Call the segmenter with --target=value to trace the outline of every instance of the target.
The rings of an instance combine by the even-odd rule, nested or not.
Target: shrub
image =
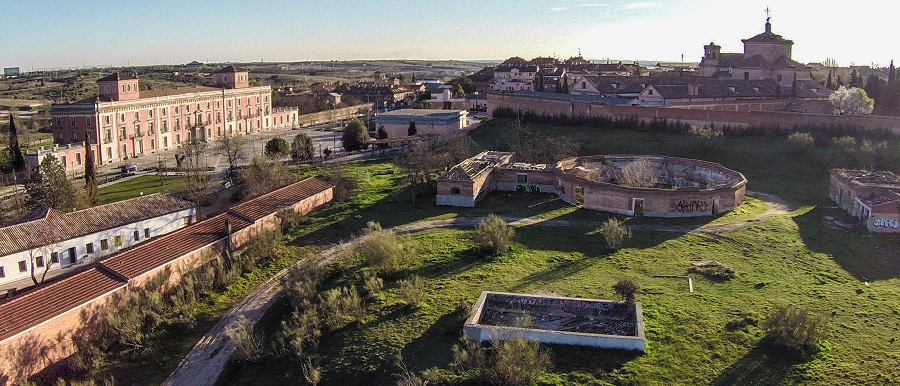
[[[324,275],[323,268],[310,258],[290,268],[288,272],[282,279],[282,287],[286,297],[288,298],[295,309],[302,309],[310,306],[315,298],[317,289]]]
[[[355,287],[344,287],[330,290],[320,295],[320,306],[324,323],[331,329],[335,329],[341,326],[348,317],[358,322],[362,321],[365,315],[363,304]]]
[[[612,286],[617,296],[624,301],[629,303],[633,303],[635,299],[635,295],[640,289],[639,285],[635,281],[631,279],[622,279]]]
[[[252,324],[242,314],[238,319],[226,327],[226,335],[235,343],[235,349],[234,353],[235,357],[238,361],[251,362],[259,361],[264,355],[263,339],[261,335],[254,332]]]
[[[711,126],[694,126],[688,131],[694,138],[695,151],[702,154],[710,154],[716,152],[722,148],[722,139],[724,136],[724,131]]]
[[[776,345],[795,350],[807,349],[812,347],[822,338],[822,320],[818,317],[810,313],[807,309],[789,304],[781,304],[776,307],[765,321],[763,326],[768,336]]]
[[[266,230],[258,233],[256,237],[245,247],[241,253],[241,257],[246,259],[243,263],[248,266],[242,271],[248,272],[254,268],[256,261],[265,260],[275,261],[279,258],[280,249],[284,244],[283,236],[280,229],[276,229],[272,230]]]
[[[363,232],[363,239],[360,245],[360,252],[367,261],[369,265],[381,272],[396,272],[410,261],[414,255],[415,250],[410,244],[401,242],[393,230],[383,230],[378,222],[369,222],[366,229]]]
[[[809,133],[803,132],[794,132],[787,137],[788,143],[793,149],[798,150],[802,150],[814,144],[814,139]]]
[[[321,367],[318,365],[313,365],[311,361],[308,358],[307,361],[302,364],[302,371],[306,382],[314,386],[316,386],[321,380]]]
[[[648,161],[645,159],[639,158],[623,167],[616,175],[616,183],[621,186],[639,188],[646,188],[654,186],[653,178],[654,172]]]
[[[366,291],[369,296],[374,296],[378,294],[383,288],[383,280],[377,276],[374,272],[366,272],[364,275],[364,283],[363,287]]]
[[[507,386],[528,385],[532,383],[552,366],[552,360],[548,351],[537,342],[527,341],[520,337],[505,341],[493,341],[493,355],[483,376],[486,381],[492,385]]]
[[[410,279],[398,281],[399,287],[398,296],[407,303],[415,307],[425,300],[425,282],[419,275],[413,275]]]
[[[314,305],[300,312],[294,312],[290,323],[282,321],[282,335],[286,341],[286,345],[291,348],[291,353],[298,358],[302,358],[306,352],[315,350],[318,346],[321,334],[320,323],[320,319],[316,308]]]
[[[105,355],[104,351],[93,341],[77,336],[72,336],[72,340],[75,351],[67,360],[68,365],[74,372],[84,372],[93,370],[103,366]]]
[[[514,229],[509,225],[499,216],[495,214],[491,214],[477,226],[472,236],[474,242],[480,251],[489,255],[498,255],[507,252],[515,233]]]
[[[610,248],[616,250],[621,248],[627,239],[631,238],[632,234],[630,230],[626,226],[623,221],[621,221],[616,218],[611,218],[601,226],[600,231]]]

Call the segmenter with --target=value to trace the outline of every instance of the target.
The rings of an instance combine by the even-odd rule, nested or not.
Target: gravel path
[[[198,342],[164,383],[164,386],[213,386],[234,350],[234,345],[227,337],[225,333],[226,326],[243,316],[254,325],[280,296],[280,279],[287,274],[287,267],[259,286],[245,299],[231,308],[213,328]],[[746,226],[751,223],[745,220],[731,222],[701,225],[673,225],[641,224],[629,226],[633,230],[684,233],[697,232],[713,235]],[[482,221],[484,217],[460,217],[453,219],[424,221],[401,225],[393,228],[398,233],[410,233],[439,228],[461,228],[474,227]],[[515,226],[539,225],[544,226],[599,226],[600,222],[576,222],[561,220],[505,217],[504,220]],[[762,200],[769,206],[766,211],[754,217],[757,221],[776,215],[790,213],[790,207],[782,200],[775,196],[757,192],[746,193]],[[319,260],[319,264],[326,265],[343,256],[348,248],[360,240],[353,240],[347,243],[336,245],[317,254],[313,258]]]

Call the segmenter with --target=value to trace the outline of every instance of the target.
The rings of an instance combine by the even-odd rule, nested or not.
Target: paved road
[[[255,325],[280,295],[280,279],[288,272],[287,267],[262,284],[240,303],[235,305],[194,347],[165,382],[163,386],[191,385],[196,386],[213,386],[234,350],[234,345],[225,333],[226,327],[242,316]],[[739,221],[702,225],[685,226],[644,224],[631,226],[631,230],[688,233],[695,232],[703,234],[717,236],[726,231],[746,226],[752,224],[744,219]],[[485,217],[459,217],[454,219],[422,221],[399,226],[392,228],[398,233],[409,233],[438,228],[463,228],[476,227]],[[552,220],[532,218],[515,218],[505,217],[504,220],[514,226],[538,225],[543,226],[601,226],[600,222],[575,222],[564,220]],[[784,201],[775,196],[756,192],[747,192],[748,195],[756,196],[767,204],[768,209],[753,219],[760,220],[776,215],[789,213],[790,209]],[[354,245],[361,240],[357,238],[347,243],[334,246],[319,253],[312,258],[317,259],[320,265],[326,265],[352,251]]]

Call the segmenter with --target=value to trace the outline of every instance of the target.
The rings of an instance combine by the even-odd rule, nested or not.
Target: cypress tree
[[[23,155],[20,148],[14,119],[12,113],[10,113],[9,134],[9,149],[11,162],[15,171],[20,171],[24,169],[25,163]]]
[[[826,84],[826,88],[834,90],[835,89],[832,76],[832,71],[829,71]]]
[[[564,75],[562,79],[562,93],[565,94],[569,94],[569,87],[567,75]]]
[[[844,86],[844,84],[842,80],[841,75],[838,75],[837,78],[836,87],[834,88],[839,88],[840,86]]]
[[[889,86],[893,84],[895,80],[895,68],[893,60],[891,60],[890,65],[888,71],[888,84]]]
[[[791,97],[793,98],[797,98],[798,96],[798,85],[796,73],[794,73],[794,76],[791,88]]]
[[[94,155],[91,146],[90,137],[86,128],[85,133],[84,148],[85,146],[85,173],[84,177],[86,185],[86,196],[87,204],[92,207],[101,204],[99,197],[99,191],[97,181],[97,175],[95,165]]]

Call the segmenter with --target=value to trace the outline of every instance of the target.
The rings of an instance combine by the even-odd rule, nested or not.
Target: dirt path
[[[163,386],[213,386],[234,350],[234,345],[225,334],[225,328],[241,316],[255,324],[280,296],[280,279],[287,274],[287,267],[262,284],[245,299],[231,308],[213,328],[198,342],[164,383]],[[683,233],[698,232],[715,237],[723,232],[747,226],[751,223],[745,220],[722,223],[698,225],[684,225],[640,224],[629,226],[633,230]],[[423,221],[403,225],[392,228],[399,233],[410,233],[439,228],[465,228],[477,226],[484,218],[480,217],[460,217],[453,219]],[[758,221],[775,215],[788,214],[791,208],[782,200],[775,196],[757,192],[746,193],[764,201],[768,207],[766,211],[752,218]],[[564,220],[525,218],[504,218],[510,224],[516,226],[538,225],[543,226],[599,226],[601,222],[575,222]],[[313,258],[318,260],[320,265],[326,265],[343,256],[359,240],[355,239],[347,243],[336,245],[317,254]]]

